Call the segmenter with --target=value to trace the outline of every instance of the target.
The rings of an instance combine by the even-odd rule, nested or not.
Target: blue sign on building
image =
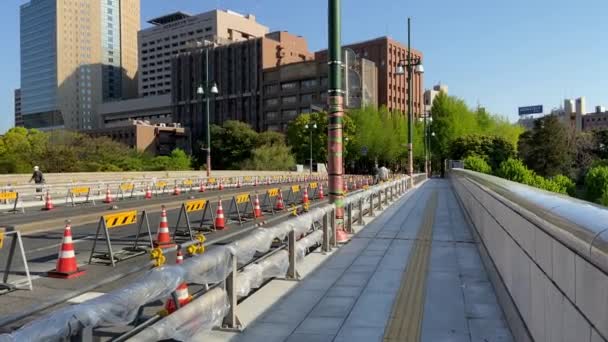
[[[536,105],[534,106],[519,107],[518,109],[519,113],[519,115],[527,115],[543,113],[543,106],[541,105]]]

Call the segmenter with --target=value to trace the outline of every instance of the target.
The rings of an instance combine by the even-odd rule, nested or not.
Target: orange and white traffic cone
[[[318,198],[321,200],[325,199],[324,198],[323,185],[322,183],[319,183],[318,192]]]
[[[181,193],[181,191],[178,185],[176,184],[174,187],[173,195],[176,196],[180,195]]]
[[[43,210],[47,211],[55,209],[54,208],[54,204],[53,206],[52,198],[48,190],[46,193],[45,201],[45,205],[43,208]]]
[[[266,185],[270,185],[270,178],[268,177],[266,177]]]
[[[220,191],[224,189],[224,187],[222,179],[220,179],[219,182],[218,186],[218,190],[220,190]]]
[[[257,187],[258,185],[258,177],[255,177],[254,186]]]
[[[63,240],[59,250],[58,258],[56,266],[56,269],[47,273],[49,277],[67,279],[80,276],[84,274],[86,270],[79,269],[75,255],[74,245],[72,240],[71,225],[69,221],[66,221],[66,225],[64,231]]]
[[[225,227],[225,219],[221,199],[218,200],[218,205],[216,211],[216,215],[215,222],[214,227],[215,225],[215,229],[223,230]]]
[[[344,182],[344,184],[343,189],[344,193],[348,193],[349,189],[348,188],[348,181]]]
[[[154,242],[155,247],[165,248],[169,248],[175,246],[175,245],[171,240],[168,223],[166,207],[163,204],[162,208],[159,226],[157,233],[156,239]]]
[[[151,189],[149,185],[147,185],[146,188],[145,194],[144,198],[147,199],[152,199],[152,193]]]
[[[309,203],[309,199],[308,192],[307,188],[305,187],[303,191],[302,199],[302,203],[305,204]]]
[[[282,193],[279,188],[277,199],[276,198],[275,210],[284,210],[285,208]]]
[[[199,192],[205,192],[206,190],[206,189],[205,185],[203,181],[200,182]]]
[[[108,203],[112,203],[112,199],[111,192],[108,186],[106,193],[105,200],[104,198],[103,203],[110,204]]]
[[[240,178],[237,178],[237,183],[236,187],[239,188],[241,188],[241,185]]]
[[[193,298],[189,295],[188,284],[184,282],[177,287],[175,291],[175,296],[177,299],[180,308],[186,305],[191,302]],[[167,314],[170,314],[174,312],[178,309],[175,303],[173,296],[166,301],[165,308]],[[182,248],[178,248],[177,253],[176,264],[178,265],[183,263],[183,255],[181,249]]]
[[[255,197],[253,210],[254,218],[258,218],[263,216],[262,211],[260,205],[259,197],[257,193],[256,193]]]

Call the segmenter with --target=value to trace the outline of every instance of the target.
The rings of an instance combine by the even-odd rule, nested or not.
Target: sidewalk
[[[401,199],[357,234],[350,243],[340,249],[328,260],[296,286],[232,340],[237,341],[366,341],[513,341],[467,225],[447,180],[430,180],[412,194]]]

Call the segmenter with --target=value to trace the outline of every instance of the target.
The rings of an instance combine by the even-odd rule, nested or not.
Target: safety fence
[[[182,283],[212,285],[208,291],[204,291],[192,302],[165,318],[158,317],[149,324],[128,334],[136,340],[158,340],[166,338],[182,338],[213,327],[241,329],[236,312],[237,300],[270,278],[279,277],[298,279],[297,266],[309,248],[320,245],[323,250],[327,251],[336,246],[336,226],[334,218],[334,206],[327,204],[313,209],[296,217],[270,227],[254,229],[250,234],[229,244],[212,246],[202,254],[189,257],[180,265],[166,265],[149,270],[136,281],[126,286],[79,304],[59,309],[46,316],[31,322],[10,334],[0,335],[0,341],[47,341],[79,336],[85,340],[95,326],[124,326],[135,321],[141,314],[141,309],[144,305],[170,297]],[[412,186],[411,178],[405,177],[375,186],[346,197],[346,228],[351,230],[353,222],[362,222],[363,215],[370,215],[401,195]],[[182,243],[183,248],[195,253],[205,245],[198,241]],[[283,249],[271,248],[278,241],[283,243]],[[417,175],[414,180],[419,183],[425,175]],[[198,248],[187,248],[198,244]]]
[[[225,177],[154,178],[138,179],[125,179],[113,181],[86,182],[76,182],[57,184],[40,184],[34,185],[0,186],[0,212],[25,212],[26,208],[36,210],[42,208],[48,210],[54,209],[54,204],[47,208],[47,202],[53,203],[53,199],[62,199],[63,204],[72,206],[86,204],[95,205],[100,202],[107,203],[120,200],[149,198],[165,195],[179,195],[183,193],[203,192],[209,190],[218,190],[239,188],[244,187],[301,182],[309,182],[327,180],[327,175],[323,174],[315,175],[297,175],[290,175]]]

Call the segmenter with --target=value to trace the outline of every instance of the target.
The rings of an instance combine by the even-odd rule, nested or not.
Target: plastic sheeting
[[[263,282],[271,278],[279,277],[283,277],[286,275],[289,265],[288,253],[285,249],[278,252],[258,263],[249,265],[243,269],[243,271],[237,275],[237,287],[236,292],[238,297],[244,297],[248,295],[252,289],[259,288]]]
[[[197,335],[210,330],[214,327],[221,325],[222,320],[227,314],[230,307],[226,291],[219,287],[213,289],[151,326],[147,328],[129,340],[130,341],[138,342],[157,341],[171,338],[181,341],[197,341]]]
[[[305,256],[306,250],[312,247],[321,243],[323,239],[323,230],[318,230],[303,238],[296,243],[296,253],[297,261],[303,260]]]

